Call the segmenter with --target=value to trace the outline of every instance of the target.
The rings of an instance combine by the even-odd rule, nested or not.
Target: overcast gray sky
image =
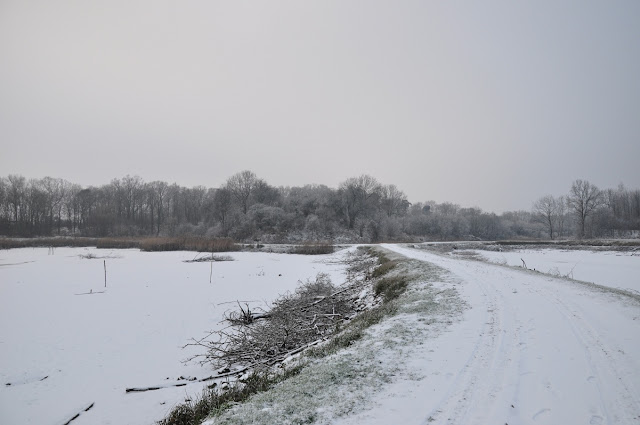
[[[335,187],[346,178],[366,173],[404,190],[411,201],[449,201],[497,212],[530,208],[533,201],[546,194],[565,195],[574,179],[584,178],[601,187],[640,187],[640,1],[344,1],[40,1],[0,0],[0,176],[16,173],[29,177],[61,177],[83,185],[98,185],[128,174],[187,185],[219,186],[234,173],[248,168],[274,186],[320,183]]]

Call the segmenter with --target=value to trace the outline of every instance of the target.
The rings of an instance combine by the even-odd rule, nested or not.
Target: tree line
[[[348,178],[335,189],[320,184],[294,187],[274,187],[249,170],[232,175],[220,188],[185,187],[160,181],[146,182],[138,176],[126,176],[101,186],[83,186],[58,178],[27,179],[19,174],[0,178],[0,235],[17,237],[50,236],[183,236],[230,237],[239,241],[288,242],[319,241],[346,242],[368,242],[414,240],[451,240],[474,239],[490,240],[536,238],[622,236],[640,228],[640,190],[626,190],[622,185],[616,189],[601,190],[588,182],[577,179],[565,197],[544,196],[535,202],[531,211],[512,211],[498,215],[475,208],[464,208],[452,203],[420,202],[411,204],[402,190],[392,184],[385,185],[368,175]]]
[[[533,211],[537,220],[544,225],[549,239],[562,238],[572,235],[582,238],[589,237],[640,237],[640,189],[628,190],[622,183],[615,189],[601,190],[595,185],[585,180],[578,179],[574,181],[567,195],[558,197],[547,195],[540,198],[533,204]]]

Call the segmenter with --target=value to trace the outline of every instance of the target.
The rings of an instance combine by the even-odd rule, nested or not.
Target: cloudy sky
[[[187,185],[219,186],[234,173],[248,168],[273,185],[325,184],[334,187],[347,178],[365,173],[404,189],[411,201],[449,201],[497,212],[530,208],[533,201],[546,194],[565,195],[574,179],[584,178],[601,187],[640,187],[640,1],[626,1],[344,1],[56,1],[0,0],[0,175],[21,174],[28,178],[61,177],[83,185],[98,185],[128,174]]]

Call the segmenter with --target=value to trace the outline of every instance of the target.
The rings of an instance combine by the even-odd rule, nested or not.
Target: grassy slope
[[[293,376],[272,385],[268,391],[256,393],[242,403],[225,405],[224,409],[216,410],[206,424],[275,424],[330,423],[333,419],[365,409],[372,392],[382,389],[399,375],[410,374],[403,361],[410,355],[412,349],[421,339],[431,337],[443,331],[447,324],[460,317],[466,306],[454,289],[443,289],[433,284],[447,278],[443,270],[419,262],[408,260],[377,248],[377,253],[382,253],[376,292],[385,299],[384,303],[351,321],[338,336],[325,345],[298,360]]]

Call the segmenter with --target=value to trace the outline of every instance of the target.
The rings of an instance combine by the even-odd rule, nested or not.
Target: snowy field
[[[314,278],[318,272],[328,273],[335,284],[343,282],[343,266],[334,263],[341,253],[327,256],[309,256],[257,253],[228,253],[236,261],[214,262],[212,275],[210,263],[184,263],[198,254],[191,252],[145,253],[135,250],[99,250],[91,248],[57,248],[52,252],[45,248],[0,250],[0,424],[64,424],[76,414],[82,412],[72,425],[95,424],[150,424],[162,418],[176,404],[202,391],[205,383],[190,383],[185,386],[140,393],[125,393],[126,388],[185,383],[180,377],[202,378],[211,375],[213,371],[194,362],[183,364],[183,360],[203,351],[195,348],[181,349],[191,338],[204,336],[206,331],[219,328],[224,312],[234,308],[234,300],[252,301],[253,306],[265,305],[282,293],[295,289],[299,280]],[[104,284],[104,260],[107,268],[107,289]]]
[[[515,266],[522,266],[522,259],[526,264],[527,268],[558,276],[567,276],[574,279],[611,287],[632,290],[640,293],[640,252],[595,251],[577,250],[542,249],[520,249],[522,250],[500,252],[480,250],[472,250],[485,259],[494,263]]]
[[[640,425],[640,295],[634,294],[640,273],[640,258],[624,253],[543,251],[496,253],[495,262],[517,265],[522,256],[529,267],[555,276],[391,244],[382,247],[411,259],[408,266],[418,278],[400,299],[397,315],[374,326],[350,348],[310,364],[300,374],[206,424],[289,424],[309,422],[326,425],[522,424],[529,425],[585,424]],[[4,384],[0,389],[0,424],[60,424],[92,403],[96,404],[71,424],[150,424],[161,417],[175,404],[203,389],[200,383],[142,393],[125,394],[125,388],[178,382],[177,377],[207,377],[212,371],[195,363],[184,365],[180,361],[195,352],[179,348],[190,339],[216,327],[233,299],[269,300],[322,271],[329,272],[336,283],[342,282],[342,267],[333,261],[342,254],[309,257],[278,254],[231,253],[237,261],[213,263],[213,283],[209,283],[210,263],[186,263],[195,253],[141,253],[135,250],[56,249],[52,256],[46,248],[0,251],[0,378]],[[108,289],[104,291],[103,259],[81,259],[80,253],[107,257]],[[572,269],[576,279],[598,283],[602,288],[561,277]],[[607,287],[632,289],[624,293]]]

